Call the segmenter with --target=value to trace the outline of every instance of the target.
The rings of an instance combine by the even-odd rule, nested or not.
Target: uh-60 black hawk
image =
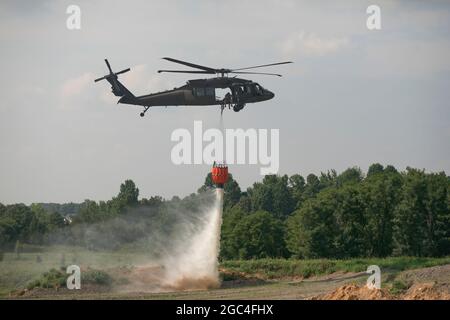
[[[158,73],[166,72],[175,73],[200,74],[213,74],[217,76],[213,78],[188,80],[186,85],[166,91],[139,96],[132,94],[118,79],[118,75],[130,71],[130,68],[114,73],[107,59],[105,61],[110,73],[103,77],[96,79],[95,82],[106,79],[111,85],[113,94],[119,97],[118,103],[143,106],[144,108],[140,115],[142,118],[150,107],[161,106],[196,106],[219,105],[222,113],[227,106],[237,112],[244,108],[245,104],[259,102],[269,100],[273,98],[274,94],[257,83],[249,80],[228,76],[231,74],[251,74],[281,76],[280,74],[242,71],[251,69],[271,66],[292,63],[288,61],[235,69],[227,69],[223,68],[217,69],[191,63],[171,58],[165,57],[163,59],[197,69],[198,70],[158,70]],[[216,96],[216,89],[227,89],[231,90],[222,98]]]

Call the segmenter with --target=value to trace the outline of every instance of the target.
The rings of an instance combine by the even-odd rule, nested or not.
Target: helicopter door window
[[[208,96],[214,96],[215,98],[215,88],[210,87],[206,87],[205,90],[205,95]]]
[[[203,97],[205,95],[205,91],[204,88],[194,88],[193,90],[194,96]]]

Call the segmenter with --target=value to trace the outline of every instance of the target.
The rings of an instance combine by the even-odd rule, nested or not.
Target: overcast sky
[[[290,60],[295,64],[266,69],[284,74],[282,78],[258,76],[250,77],[275,93],[275,98],[266,102],[248,105],[240,112],[224,111],[224,125],[228,128],[280,128],[280,174],[317,173],[333,168],[339,171],[356,165],[366,170],[371,163],[391,164],[402,170],[409,166],[450,173],[450,4],[445,1],[332,1],[108,1],[100,1],[0,1],[0,8],[0,202],[79,202],[85,199],[106,200],[117,194],[120,183],[129,178],[135,181],[142,197],[186,195],[197,190],[210,168],[206,165],[176,166],[170,161],[170,152],[175,143],[170,140],[171,131],[178,128],[193,129],[193,120],[202,120],[205,127],[218,127],[220,122],[219,107],[175,107],[150,109],[145,118],[139,118],[140,107],[117,105],[107,82],[92,83],[94,78],[105,75],[107,70],[103,60],[107,57],[116,72],[130,66],[132,71],[122,76],[123,83],[137,95],[182,85],[193,76],[155,73],[159,69],[180,68],[159,58],[167,56],[215,67],[236,67]],[[262,179],[259,165],[229,167],[243,189]],[[366,7],[374,3],[381,6],[382,28],[379,32],[366,29]],[[66,7],[75,3],[81,7],[81,30],[71,31],[66,28]]]

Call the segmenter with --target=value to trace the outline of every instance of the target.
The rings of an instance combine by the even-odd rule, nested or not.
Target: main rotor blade
[[[207,71],[201,71],[191,70],[193,71],[185,70],[158,70],[158,73],[166,72],[171,73],[182,73],[199,74],[214,74],[217,72],[211,71],[213,72]]]
[[[255,66],[242,68],[236,69],[232,69],[232,71],[244,70],[256,68],[271,66],[278,65],[294,63],[292,61],[288,61],[286,62],[273,63],[271,64],[259,65]]]
[[[232,71],[229,73],[240,74],[248,74],[265,75],[269,75],[281,77],[283,76],[280,74],[267,73],[253,72],[246,72],[238,71],[234,72],[236,71]]]
[[[128,69],[125,69],[114,74],[116,74],[117,75],[128,72],[129,70],[130,72],[130,68],[126,68]]]
[[[163,57],[162,59],[176,63],[188,66],[194,68],[200,69],[206,71],[213,72],[211,73],[216,73],[216,69],[208,67],[195,64],[179,60],[167,57]]]

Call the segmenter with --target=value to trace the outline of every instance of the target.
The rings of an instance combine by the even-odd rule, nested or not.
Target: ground
[[[407,258],[367,259],[339,260],[289,260],[275,259],[244,261],[226,261],[221,263],[220,272],[222,281],[218,289],[205,282],[207,289],[193,290],[188,284],[183,291],[157,283],[165,269],[161,266],[149,264],[141,253],[109,253],[78,251],[61,255],[58,250],[42,253],[22,253],[19,258],[13,253],[6,253],[0,264],[0,293],[2,298],[23,299],[450,299],[450,259]],[[110,282],[100,281],[90,283],[82,282],[82,290],[67,290],[63,284],[48,288],[27,288],[32,281],[38,279],[51,268],[59,268],[57,265],[79,263],[84,273],[88,270],[100,270],[113,278]],[[382,289],[373,291],[364,287],[368,276],[364,271],[369,264],[379,264],[382,271]],[[65,276],[64,271],[59,271],[61,275]],[[93,280],[103,279],[98,277]]]

